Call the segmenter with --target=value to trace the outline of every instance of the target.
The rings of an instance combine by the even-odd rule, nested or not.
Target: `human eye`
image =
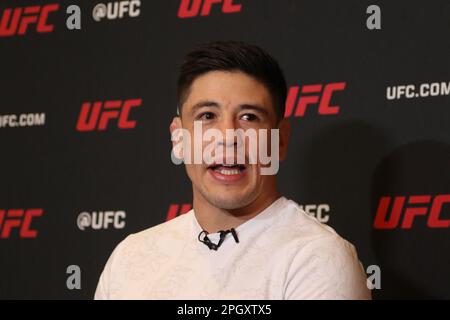
[[[215,118],[215,114],[211,112],[202,112],[204,113],[200,113],[196,118],[196,120],[211,120]]]
[[[245,113],[247,114],[243,114],[240,118],[245,121],[250,121],[250,122],[259,120],[259,117],[256,115],[252,113]]]

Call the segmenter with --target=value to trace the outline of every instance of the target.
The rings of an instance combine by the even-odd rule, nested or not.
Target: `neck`
[[[278,199],[281,195],[276,189],[262,194],[254,201],[248,205],[244,207],[230,210],[218,208],[209,203],[199,192],[194,189],[193,206],[196,218],[200,226],[209,233],[214,233],[223,230],[227,230],[232,228],[236,228],[240,225],[256,216]]]

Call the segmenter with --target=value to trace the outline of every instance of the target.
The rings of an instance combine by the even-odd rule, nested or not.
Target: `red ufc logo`
[[[131,108],[138,107],[142,104],[142,99],[131,99],[123,102],[122,100],[113,100],[104,102],[96,102],[92,103],[88,102],[83,103],[77,124],[77,130],[80,131],[106,130],[108,124],[111,119],[118,119],[118,127],[121,129],[128,129],[136,127],[136,121],[131,121],[128,119]]]
[[[179,18],[189,18],[198,16],[200,12],[200,16],[207,16],[210,14],[212,5],[215,4],[219,4],[223,2],[222,7],[222,13],[233,13],[241,11],[241,4],[234,4],[232,0],[182,0],[179,8],[178,15]]]
[[[4,37],[16,35],[24,35],[27,31],[29,24],[36,24],[36,31],[39,33],[45,33],[52,32],[54,27],[53,25],[47,23],[47,19],[50,12],[57,11],[59,8],[59,4],[50,4],[42,6],[32,6],[21,8],[16,8],[12,9],[10,8],[4,9],[0,23],[0,37]]]
[[[336,91],[341,91],[345,89],[346,83],[344,82],[339,82],[337,83],[331,83],[324,86],[322,84],[310,85],[304,85],[301,89],[301,95],[298,99],[300,88],[299,86],[294,86],[289,89],[288,95],[286,100],[285,117],[291,116],[295,110],[294,117],[304,117],[307,106],[310,105],[319,103],[318,112],[321,115],[327,115],[338,114],[340,106],[329,106],[333,93]],[[299,103],[296,104],[297,98]]]
[[[401,221],[400,228],[405,229],[411,229],[415,218],[418,216],[428,216],[427,221],[427,226],[430,228],[450,228],[450,219],[442,219],[441,215],[443,205],[446,203],[450,203],[450,194],[436,195],[433,200],[431,195],[416,195],[407,197],[403,196],[398,196],[393,199],[392,206],[391,204],[392,198],[388,196],[381,198],[379,204],[375,217],[374,224],[374,229],[393,229],[398,227]],[[390,213],[388,208],[391,206]],[[401,216],[404,211],[403,217]]]
[[[38,234],[37,230],[31,230],[30,227],[32,221],[35,217],[39,217],[43,215],[43,209],[29,209],[25,210],[21,209],[0,210],[0,238],[4,239],[10,237],[11,231],[14,228],[19,228],[19,236],[22,238],[36,238],[37,234]]]
[[[176,216],[184,214],[191,210],[192,206],[191,204],[184,204],[180,206],[181,205],[175,204],[171,204],[167,213],[166,221],[168,221],[176,217]]]

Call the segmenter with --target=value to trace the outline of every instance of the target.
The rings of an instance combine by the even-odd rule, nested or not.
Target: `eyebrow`
[[[268,110],[259,105],[249,104],[241,104],[240,106],[239,104],[239,109],[242,110],[253,110],[259,112],[264,115],[266,116],[270,115],[269,114]]]
[[[191,113],[193,113],[197,110],[204,107],[219,107],[219,105],[217,102],[209,100],[204,100],[194,104],[194,106],[192,108]]]
[[[241,110],[253,110],[259,112],[267,117],[269,114],[268,110],[257,104],[241,104],[237,107]],[[219,108],[220,104],[214,101],[210,100],[204,100],[195,104],[192,108],[191,113],[193,114],[199,109],[205,107],[212,107]]]

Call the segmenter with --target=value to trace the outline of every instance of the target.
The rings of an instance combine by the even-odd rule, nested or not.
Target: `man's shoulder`
[[[121,288],[125,288],[129,279],[148,272],[152,272],[158,270],[160,266],[166,265],[168,260],[172,252],[178,250],[182,250],[186,229],[189,225],[190,219],[190,212],[168,221],[164,222],[141,231],[129,235],[116,246],[106,264],[97,288],[96,295],[96,299],[114,297],[114,293]]]
[[[272,231],[277,235],[278,241],[278,245],[288,249],[291,254],[296,255],[309,255],[321,256],[324,258],[337,257],[344,257],[354,259],[357,257],[356,249],[353,244],[340,235],[337,231],[330,226],[321,222],[316,218],[308,214],[293,200],[287,200],[287,202],[282,217]]]
[[[282,216],[277,225],[278,228],[283,229],[283,233],[291,239],[291,241],[304,243],[313,241],[317,241],[335,239],[340,237],[336,231],[330,226],[321,222],[315,217],[305,212],[298,203],[292,200],[286,199],[286,204],[283,211]]]
[[[156,225],[133,234],[134,238],[145,238],[154,236],[158,236],[171,235],[170,233],[175,232],[175,233],[180,232],[186,233],[186,227],[188,227],[192,217],[193,211],[191,210],[184,214],[178,216],[172,219]]]
[[[164,222],[132,234],[128,235],[125,239],[121,241],[117,247],[117,251],[128,251],[128,252],[137,250],[141,248],[147,249],[156,245],[167,245],[175,241],[183,241],[187,234],[186,230],[189,226],[190,220],[193,213],[191,209],[191,211]]]
[[[285,219],[279,224],[284,226],[288,237],[285,243],[290,255],[287,279],[296,279],[287,291],[287,297],[296,298],[312,298],[327,299],[332,298],[355,299],[370,299],[370,293],[366,285],[366,276],[355,247],[331,227],[319,221],[302,210],[298,204],[290,200],[283,215]],[[322,292],[322,288],[329,288]]]

